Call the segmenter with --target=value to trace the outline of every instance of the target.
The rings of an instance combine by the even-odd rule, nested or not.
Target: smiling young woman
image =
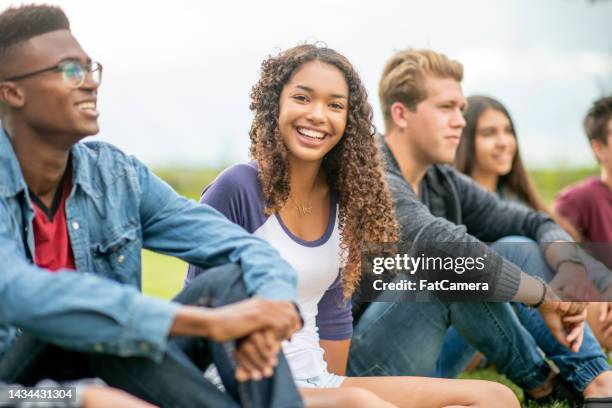
[[[304,321],[304,327],[282,346],[294,378],[308,406],[387,407],[491,406],[516,407],[518,402],[510,390],[499,384],[481,381],[447,380],[412,377],[344,377],[352,332],[350,297],[358,284],[361,274],[361,251],[366,243],[383,244],[397,242],[397,229],[392,202],[384,180],[372,124],[372,112],[365,89],[352,65],[344,56],[326,47],[302,44],[263,61],[261,78],[253,89],[251,107],[255,116],[250,132],[252,163],[235,166],[223,172],[204,192],[201,201],[215,207],[236,223],[272,244],[297,272],[299,305]],[[188,280],[201,272],[191,266]]]
[[[477,182],[490,191],[499,194],[501,198],[519,201],[539,211],[548,211],[545,205],[538,195],[524,166],[518,146],[514,124],[507,109],[499,102],[492,98],[484,96],[469,96],[468,101],[468,108],[465,113],[466,123],[457,152],[455,163],[458,170],[472,177]]]

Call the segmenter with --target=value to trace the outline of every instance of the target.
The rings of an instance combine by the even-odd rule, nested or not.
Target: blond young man
[[[385,122],[385,135],[381,139],[381,148],[386,167],[386,177],[395,200],[396,214],[401,230],[401,241],[412,251],[447,249],[449,243],[456,243],[454,256],[486,255],[490,261],[480,275],[473,276],[473,281],[488,282],[492,289],[487,300],[539,303],[528,298],[541,296],[542,287],[535,284],[533,278],[522,271],[547,278],[543,270],[532,270],[523,250],[526,245],[485,245],[507,236],[529,237],[537,242],[549,265],[554,267],[558,276],[585,274],[584,267],[562,251],[563,245],[556,242],[570,241],[570,237],[546,215],[502,202],[445,163],[452,163],[465,121],[462,114],[466,104],[461,87],[463,66],[432,50],[409,50],[395,54],[386,64],[379,85],[379,95]],[[507,303],[462,302],[456,303],[437,300],[429,303],[374,303],[358,313],[349,363],[350,375],[431,375],[448,326],[452,323],[468,341],[487,356],[499,369],[536,398],[550,394],[555,386],[549,367],[535,350],[534,340],[517,321]],[[587,349],[581,363],[591,369],[589,378],[581,371],[566,364],[568,377],[576,380],[569,386],[586,397],[605,397],[609,389],[612,374],[591,333],[587,330],[584,345],[580,318],[585,312],[565,312],[557,302],[543,302],[538,311],[519,306],[537,330],[539,344],[551,357],[571,355],[573,360]],[[545,294],[553,293],[545,284]],[[377,353],[367,352],[377,346]]]

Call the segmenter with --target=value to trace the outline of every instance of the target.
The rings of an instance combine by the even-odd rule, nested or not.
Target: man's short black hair
[[[589,140],[599,140],[602,144],[607,145],[607,127],[610,120],[612,120],[612,95],[601,98],[595,101],[588,112],[583,123],[585,132]]]
[[[12,48],[36,36],[44,34],[52,31],[70,29],[70,24],[67,17],[61,8],[49,5],[25,5],[17,7],[10,7],[0,14],[0,65],[4,62]]]

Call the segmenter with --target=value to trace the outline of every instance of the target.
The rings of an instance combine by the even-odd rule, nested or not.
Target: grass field
[[[182,261],[147,251],[143,251],[143,291],[147,294],[165,299],[170,299],[180,290],[188,266]],[[170,169],[161,169],[155,172],[172,185],[177,191],[186,196],[197,200],[203,188],[214,178],[218,171],[214,170]],[[556,193],[566,186],[586,176],[596,174],[596,168],[560,171],[552,170],[542,170],[531,173],[535,183],[545,202],[551,203]],[[462,378],[484,379],[503,383],[511,387],[522,401],[522,391],[505,377],[490,369],[483,369],[475,372],[462,374]],[[560,402],[546,406],[546,408],[569,408],[568,404]]]
[[[523,394],[522,390],[504,376],[491,369],[480,369],[472,373],[462,373],[459,378],[470,379],[478,379],[498,382],[504,384],[512,389],[522,403],[524,403]],[[532,402],[526,406],[530,408],[540,407],[541,408],[571,408],[570,404],[560,401],[558,401],[553,403],[545,405],[539,405]]]

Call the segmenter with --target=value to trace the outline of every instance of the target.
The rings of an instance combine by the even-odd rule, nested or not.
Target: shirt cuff
[[[540,228],[537,235],[537,241],[543,253],[545,252],[549,244],[555,241],[561,241],[574,242],[570,235],[561,228],[555,223],[552,222]]]
[[[290,301],[296,304],[298,304],[296,291],[295,287],[289,284],[282,282],[276,282],[274,283],[269,283],[258,287],[256,290],[254,295],[268,299],[273,300],[286,301]]]
[[[334,327],[334,331],[330,331],[329,333],[325,332],[320,332],[319,336],[320,340],[332,340],[336,341],[343,340],[347,340],[352,338],[353,331],[352,322],[344,325],[338,325],[338,327]]]
[[[176,303],[172,303],[158,299],[146,296],[137,296],[134,300],[123,339],[132,344],[136,343],[136,349],[130,348],[123,350],[119,350],[120,354],[131,355],[140,355],[148,357],[157,362],[161,362],[166,349],[170,329],[180,305]]]
[[[506,259],[502,259],[501,271],[494,291],[490,299],[492,301],[512,301],[517,294],[520,282],[522,272],[520,268]]]
[[[579,251],[579,255],[582,260],[585,267],[590,280],[593,282],[599,291],[604,292],[612,283],[612,273],[606,265],[594,258],[583,250],[582,249]]]

